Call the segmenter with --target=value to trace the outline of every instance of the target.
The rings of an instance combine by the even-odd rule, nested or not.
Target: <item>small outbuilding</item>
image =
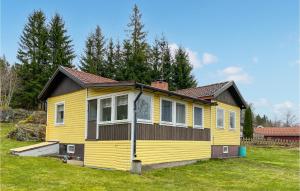
[[[300,141],[300,127],[265,127],[261,128],[255,128],[254,131],[255,136],[257,137],[258,135],[264,138],[264,139],[275,140],[279,139],[284,140],[289,140]]]

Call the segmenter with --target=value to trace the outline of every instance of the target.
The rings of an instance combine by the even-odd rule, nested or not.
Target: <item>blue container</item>
[[[246,147],[244,146],[240,146],[239,149],[239,156],[242,157],[246,157]]]

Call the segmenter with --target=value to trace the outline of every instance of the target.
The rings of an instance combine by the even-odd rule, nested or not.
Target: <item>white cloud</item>
[[[252,81],[252,79],[250,75],[244,71],[241,67],[231,66],[219,71],[219,74],[228,81],[234,80],[233,81],[242,83],[247,84],[251,83]]]
[[[218,58],[214,55],[206,52],[204,53],[203,54],[202,59],[202,63],[205,64],[210,64],[218,62]]]
[[[292,111],[296,108],[295,107],[294,104],[290,101],[288,100],[286,101],[285,101],[281,103],[276,104],[273,106],[274,110],[275,113],[279,115],[285,114],[283,113],[289,110]]]
[[[185,48],[186,51],[189,57],[190,62],[195,69],[200,68],[204,65],[212,64],[218,62],[218,57],[210,53],[204,52],[201,59],[200,56],[199,58],[198,52],[192,50],[188,48]],[[176,43],[172,43],[168,46],[170,47],[172,57],[174,58],[176,51],[179,47]]]
[[[271,106],[271,102],[266,98],[259,98],[258,100],[254,101],[253,100],[253,104],[255,108],[264,107],[270,107]]]
[[[268,118],[269,117],[272,119],[277,119],[284,120],[284,118],[287,112],[289,111],[296,115],[296,118],[300,117],[300,104],[297,109],[297,105],[293,102],[289,100],[285,100],[285,101],[273,104],[271,101],[266,98],[260,98],[252,102],[255,109],[256,110],[261,114],[268,114]]]

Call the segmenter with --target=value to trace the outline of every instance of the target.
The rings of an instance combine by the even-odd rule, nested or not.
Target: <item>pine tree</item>
[[[18,50],[17,57],[20,62],[20,67],[18,67],[17,73],[20,79],[20,86],[15,93],[13,98],[12,105],[15,107],[20,107],[28,109],[33,109],[37,107],[38,103],[38,95],[47,81],[49,77],[49,59],[50,51],[47,45],[48,39],[48,31],[45,22],[46,19],[44,13],[41,11],[34,11],[28,18],[28,22],[25,26],[22,34],[20,38],[19,48]]]
[[[192,87],[196,87],[197,84],[196,81],[191,73],[192,71],[192,65],[190,64],[188,56],[184,49],[180,47],[176,52],[175,55],[175,59],[173,65],[172,64],[173,70],[173,75],[172,79],[174,84],[174,88],[177,89],[183,89]]]
[[[87,72],[95,74],[97,74],[97,69],[94,61],[93,46],[93,36],[94,35],[90,34],[87,39],[85,43],[85,45],[84,56],[82,56],[80,62],[81,66],[79,66],[81,70]]]
[[[114,63],[116,71],[115,72],[115,80],[119,80],[120,81],[125,80],[124,72],[126,67],[125,68],[125,63],[123,59],[124,59],[123,55],[119,41],[118,40],[115,47],[114,58]]]
[[[160,43],[158,39],[155,39],[154,45],[153,46],[151,50],[151,57],[150,59],[152,67],[152,80],[158,80],[162,78],[163,78],[162,69],[162,55]]]
[[[95,32],[89,35],[86,41],[86,46],[84,51],[84,55],[82,57],[80,62],[81,64],[80,69],[86,72],[87,72],[102,76],[105,76],[105,39],[99,26],[97,26]]]
[[[112,39],[110,39],[108,45],[106,53],[106,60],[105,69],[105,73],[104,77],[111,78],[111,79],[115,79],[116,77],[116,71],[115,62],[114,49],[114,45]]]
[[[175,90],[175,88],[173,84],[173,80],[172,76],[173,74],[172,61],[171,51],[167,41],[163,36],[162,39],[160,41],[161,52],[162,56],[161,55],[162,62],[161,60],[162,69],[162,73],[161,71],[164,80],[169,83],[169,89],[171,90]]]
[[[252,111],[250,105],[245,111],[244,125],[243,130],[243,134],[245,138],[252,138],[253,136],[253,118],[252,120],[253,116]]]
[[[125,57],[124,62],[125,60],[125,80],[135,80],[142,83],[146,83],[146,84],[151,82],[151,66],[148,60],[149,58],[149,46],[146,41],[146,37],[147,33],[144,30],[144,25],[142,24],[141,17],[142,15],[138,9],[137,5],[134,5],[133,12],[130,18],[130,21],[128,25],[128,32],[130,39],[124,41],[123,45],[123,49]]]
[[[67,34],[66,35],[67,31],[65,27],[65,24],[62,18],[59,14],[55,14],[51,21],[49,25],[49,36],[48,45],[50,49],[50,60],[51,68],[50,73],[53,74],[53,73],[58,67],[60,65],[68,67],[74,67],[72,63],[72,61],[75,57],[74,51],[73,48],[72,41],[68,35]]]

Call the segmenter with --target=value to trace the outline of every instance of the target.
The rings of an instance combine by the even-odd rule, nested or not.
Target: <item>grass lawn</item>
[[[23,157],[13,156],[9,154],[9,149],[26,145],[32,144],[32,142],[20,142],[8,139],[5,136],[12,127],[12,124],[0,124],[1,138],[1,190],[105,190],[204,190],[299,190],[299,149],[269,148],[248,148],[247,158],[240,158],[224,160],[212,160],[201,162],[191,165],[166,169],[153,170],[144,173],[140,176],[136,175],[132,175],[128,172],[116,171],[108,171],[92,169],[84,167],[73,166],[62,163],[59,159],[44,157]]]

